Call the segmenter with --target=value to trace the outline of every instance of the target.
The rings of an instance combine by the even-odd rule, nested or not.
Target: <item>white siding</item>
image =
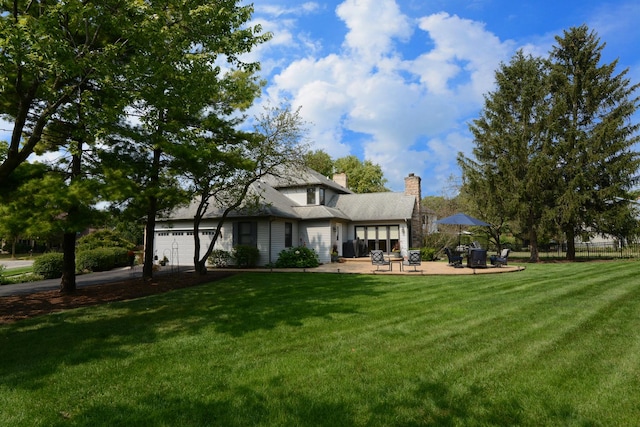
[[[330,262],[330,254],[332,246],[331,227],[329,221],[319,221],[315,222],[311,222],[300,224],[300,237],[303,244],[312,249],[315,250],[321,263],[325,263]]]
[[[306,187],[296,187],[292,188],[283,188],[278,190],[283,194],[289,198],[298,205],[305,206],[307,205],[307,192]]]
[[[195,246],[192,223],[176,223],[169,226],[160,223],[156,228],[154,243],[154,253],[161,261],[165,255],[169,260],[169,265],[193,265]],[[200,226],[200,249],[199,258],[203,256],[211,242],[217,223],[204,221]],[[224,225],[222,229],[222,237],[218,239],[214,249],[223,249],[229,251],[232,249],[232,226],[230,223]]]

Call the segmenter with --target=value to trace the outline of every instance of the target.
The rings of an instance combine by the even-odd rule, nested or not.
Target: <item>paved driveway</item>
[[[142,266],[140,265],[132,269],[128,267],[115,269],[109,271],[78,275],[76,277],[76,285],[78,288],[82,287],[119,281],[142,277]],[[50,279],[33,282],[14,284],[0,286],[0,297],[12,295],[27,294],[41,291],[54,290],[58,290],[60,286],[60,278],[55,279]],[[172,269],[168,267],[154,272],[154,275],[161,274],[167,274],[172,272],[193,270],[193,266],[180,266]]]
[[[4,265],[7,269],[17,268],[30,266],[33,264],[33,260],[14,260],[8,259],[6,260],[2,260],[0,261],[0,265]]]

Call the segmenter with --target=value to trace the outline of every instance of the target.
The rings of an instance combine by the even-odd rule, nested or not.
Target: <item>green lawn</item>
[[[640,413],[640,263],[631,261],[529,265],[524,272],[460,277],[338,275],[307,273],[248,273],[207,285],[142,299],[56,314],[0,327],[0,426],[345,426],[442,425],[611,426],[638,425]]]

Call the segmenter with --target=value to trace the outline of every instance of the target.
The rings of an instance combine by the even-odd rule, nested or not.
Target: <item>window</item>
[[[320,202],[319,200],[320,205],[325,205],[325,190],[324,188],[320,188],[319,190],[319,194]]]
[[[238,222],[234,224],[234,238],[233,240],[234,246],[241,245],[253,246],[256,247],[257,245],[257,222]]]
[[[292,223],[286,222],[285,225],[285,247],[288,248],[293,246],[293,236]]]
[[[316,203],[316,189],[314,188],[307,188],[307,204],[310,205],[315,205]]]

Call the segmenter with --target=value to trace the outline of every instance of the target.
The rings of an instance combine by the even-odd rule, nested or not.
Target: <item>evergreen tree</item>
[[[545,68],[542,60],[517,52],[509,64],[502,64],[496,75],[497,89],[485,96],[485,105],[480,117],[469,126],[477,143],[473,151],[475,160],[459,155],[459,163],[463,171],[464,191],[484,220],[490,223],[489,234],[500,250],[501,239],[510,219],[517,220],[515,225],[525,231],[530,242],[531,253],[529,258],[534,262],[538,260],[538,236],[544,213],[553,191],[552,178],[549,172],[551,168],[546,123],[548,112]]]
[[[553,160],[557,168],[557,202],[553,209],[554,220],[565,235],[568,247],[567,259],[575,259],[575,241],[581,234],[596,233],[626,233],[633,227],[629,212],[629,191],[638,180],[639,155],[632,147],[640,140],[638,135],[639,125],[630,120],[640,104],[633,93],[639,88],[638,84],[632,85],[626,76],[628,70],[615,74],[618,60],[601,66],[601,54],[605,46],[593,32],[584,25],[564,32],[562,37],[556,37],[557,45],[552,48],[549,62],[550,70],[550,98],[552,109],[549,122],[553,141]]]

